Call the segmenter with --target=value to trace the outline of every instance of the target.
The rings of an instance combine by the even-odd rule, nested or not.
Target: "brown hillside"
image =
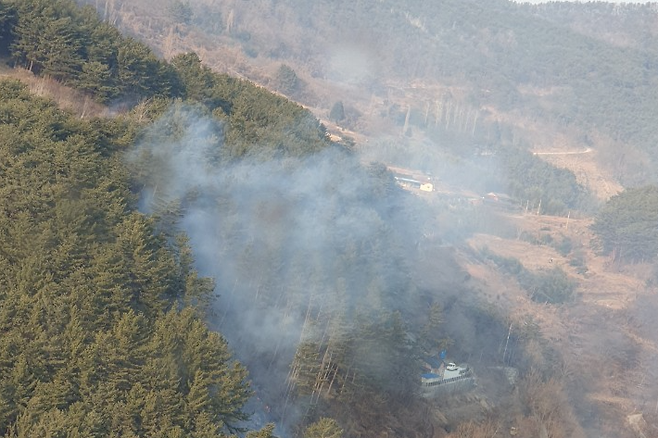
[[[0,60],[0,77],[4,77],[17,79],[26,84],[31,93],[51,99],[57,103],[59,107],[75,114],[81,118],[110,116],[110,112],[109,108],[94,101],[90,96],[47,77],[40,77],[36,76],[26,69],[20,68],[10,68],[5,60]]]

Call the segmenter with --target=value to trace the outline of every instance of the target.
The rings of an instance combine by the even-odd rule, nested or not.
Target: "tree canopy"
[[[9,437],[34,436],[217,436],[247,417],[241,410],[250,393],[245,369],[231,358],[226,341],[217,333],[209,331],[202,319],[204,297],[213,290],[190,267],[184,244],[173,246],[157,233],[154,221],[135,211],[128,177],[116,154],[130,123],[126,120],[80,121],[61,111],[48,101],[33,97],[16,81],[1,81],[0,86],[0,304],[0,434]]]
[[[242,409],[250,394],[245,367],[233,360],[222,335],[209,331],[202,319],[214,284],[196,273],[186,238],[136,211],[134,191],[140,188],[128,174],[120,156],[137,138],[145,123],[157,118],[178,95],[215,120],[219,142],[227,142],[222,159],[231,160],[247,155],[305,155],[329,146],[323,127],[301,107],[244,81],[210,72],[194,53],[181,55],[168,64],[156,58],[150,49],[99,20],[91,9],[78,9],[72,1],[0,1],[0,34],[14,59],[27,68],[84,90],[102,102],[113,98],[157,96],[124,116],[103,120],[77,120],[47,100],[33,97],[18,81],[0,81],[0,267],[2,335],[0,342],[0,434],[9,437],[46,435],[151,436],[215,437],[230,434],[247,416]],[[171,128],[160,135],[173,142],[182,132]],[[270,437],[270,428],[254,433]]]
[[[623,262],[654,261],[658,255],[658,186],[647,186],[639,188],[630,188],[613,197],[605,204],[596,217],[592,229],[596,234],[599,240],[602,252],[613,256],[615,260]]]
[[[129,37],[124,37],[113,27],[99,19],[92,7],[79,8],[73,0],[1,0],[0,5],[0,34],[5,36],[0,42],[8,45],[10,54],[18,64],[38,74],[46,75],[74,86],[90,93],[99,101],[106,101],[120,97],[134,99],[156,95],[174,95],[176,86],[168,65],[157,58],[147,46]],[[2,18],[12,16],[11,20]]]
[[[39,436],[216,437],[236,433],[250,392],[245,367],[233,360],[224,336],[209,330],[203,320],[215,284],[197,273],[188,239],[165,218],[208,207],[216,222],[201,238],[217,237],[218,291],[237,297],[238,305],[216,307],[226,326],[240,327],[243,319],[254,326],[233,344],[250,362],[273,372],[289,399],[355,407],[354,418],[412,400],[418,378],[417,357],[444,340],[442,307],[413,282],[409,260],[416,251],[421,232],[403,206],[411,203],[381,166],[364,167],[354,155],[331,144],[322,125],[303,107],[245,81],[211,72],[194,53],[180,54],[168,63],[157,58],[147,46],[103,23],[90,8],[77,9],[71,0],[0,0],[0,28],[14,60],[20,65],[81,89],[101,101],[124,100],[133,111],[105,120],[80,120],[31,95],[16,81],[0,81],[0,344],[0,434],[8,437]],[[200,193],[194,163],[181,160],[196,185],[174,200],[175,209],[154,208],[155,218],[137,212],[137,195],[143,187],[162,194],[174,179],[162,154],[174,155],[187,145],[208,146],[202,165],[215,168],[213,189]],[[336,421],[322,417],[303,432],[306,437],[336,438],[344,434]],[[176,19],[187,24],[196,18],[188,2],[172,2]],[[121,158],[132,144],[151,145],[129,168]],[[274,425],[269,424],[247,437],[274,437]],[[545,278],[546,288],[564,286],[564,278]],[[560,192],[566,198],[579,190],[569,186]],[[282,336],[293,333],[294,342],[283,345]],[[260,384],[275,378],[262,372]],[[301,317],[297,332],[291,321]],[[285,405],[271,408],[281,413]]]

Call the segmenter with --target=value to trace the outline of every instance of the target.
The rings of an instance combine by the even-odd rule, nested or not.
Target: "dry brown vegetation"
[[[633,413],[650,413],[657,399],[654,389],[656,367],[652,365],[657,351],[655,333],[648,308],[656,308],[655,292],[649,280],[653,269],[646,265],[620,266],[597,254],[594,238],[589,228],[592,220],[525,215],[508,218],[516,225],[516,236],[475,235],[468,242],[476,252],[484,247],[504,257],[519,260],[525,268],[534,271],[560,266],[578,282],[578,297],[574,302],[556,306],[540,304],[531,301],[514,279],[499,272],[495,265],[475,261],[462,255],[462,262],[481,290],[497,290],[498,297],[481,295],[497,305],[508,307],[513,319],[521,324],[529,318],[539,325],[541,340],[526,342],[526,356],[534,368],[551,370],[553,377],[544,383],[537,375],[530,375],[523,384],[526,403],[546,420],[548,436],[577,436],[575,428],[552,433],[554,427],[567,424],[563,420],[555,421],[554,416],[574,420],[574,413],[558,411],[556,405],[545,404],[556,400],[565,405],[581,405],[579,419],[586,423],[596,421],[596,430],[609,432],[614,436],[636,436],[622,419]],[[554,244],[567,236],[573,243],[573,251],[565,256],[548,242],[547,235]],[[577,267],[570,263],[576,251],[581,262]],[[517,436],[526,436],[520,431],[531,426],[527,419]]]
[[[23,68],[12,68],[8,67],[5,60],[0,59],[0,77],[7,77],[17,79],[26,84],[30,92],[38,96],[51,99],[57,103],[59,107],[72,113],[82,118],[101,117],[109,116],[111,112],[109,108],[96,102],[89,96],[55,80],[47,77],[40,77]]]

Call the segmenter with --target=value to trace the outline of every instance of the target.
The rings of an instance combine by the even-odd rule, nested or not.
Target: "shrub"
[[[571,301],[574,295],[576,284],[574,280],[570,279],[563,269],[556,267],[551,270],[537,273],[533,273],[526,271],[519,277],[519,281],[522,287],[530,294],[530,298],[534,301],[552,304],[558,304]]]

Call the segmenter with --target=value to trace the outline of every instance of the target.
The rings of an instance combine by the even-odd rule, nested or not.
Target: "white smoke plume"
[[[175,105],[144,133],[138,145],[127,157],[137,176],[144,185],[141,208],[144,212],[155,213],[172,204],[180,207],[179,228],[189,236],[199,272],[215,279],[218,295],[211,324],[225,336],[241,361],[247,365],[267,418],[276,421],[286,421],[294,407],[284,411],[286,380],[305,320],[310,313],[319,319],[346,318],[345,330],[350,331],[350,316],[382,311],[404,311],[415,291],[407,267],[407,252],[413,251],[420,231],[415,225],[423,221],[418,215],[405,213],[405,204],[412,198],[399,192],[392,178],[381,167],[365,166],[354,156],[337,147],[306,157],[262,160],[257,154],[236,161],[224,157],[222,126],[196,109],[182,105]]]

